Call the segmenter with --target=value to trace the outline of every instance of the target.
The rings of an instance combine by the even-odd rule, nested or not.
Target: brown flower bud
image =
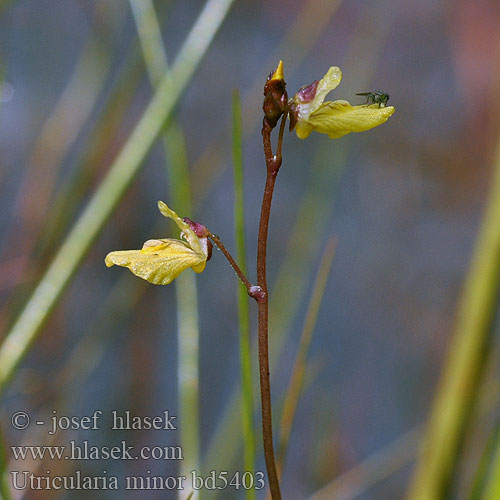
[[[288,102],[288,98],[286,90],[286,85],[283,74],[283,64],[281,60],[276,70],[270,74],[264,87],[264,95],[263,110],[265,115],[264,119],[272,129],[275,127],[278,121],[287,108]]]

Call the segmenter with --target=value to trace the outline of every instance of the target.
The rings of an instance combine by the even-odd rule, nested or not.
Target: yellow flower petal
[[[205,269],[208,253],[208,245],[207,238],[199,238],[187,223],[183,221],[180,217],[163,202],[159,200],[158,207],[163,215],[175,221],[181,231],[181,235],[186,241],[175,239],[156,239],[146,241],[141,250],[114,251],[108,254],[105,259],[105,263],[109,267],[116,265],[129,268],[134,274],[154,284],[167,285],[178,277],[181,272],[190,267],[199,274]]]
[[[312,130],[326,134],[331,138],[339,138],[351,132],[360,132],[368,130],[386,122],[395,110],[392,106],[384,107],[380,107],[376,104],[370,105],[351,106],[349,102],[341,100],[324,103],[305,120],[305,123],[297,123],[297,136],[302,139],[306,138]]]
[[[205,253],[206,256],[206,250],[202,248],[200,240],[196,235],[189,225],[185,222],[172,210],[162,201],[158,201],[158,207],[160,211],[164,216],[173,220],[177,225],[181,231],[181,237],[185,237],[190,246],[195,252],[200,253]]]
[[[328,71],[322,79],[318,82],[302,88],[295,96],[294,99],[297,105],[298,117],[299,120],[307,120],[309,116],[321,106],[328,93],[336,88],[340,84],[342,77],[342,71],[337,67],[330,67]],[[312,99],[310,96],[312,93]]]
[[[171,283],[181,272],[190,267],[196,272],[200,273],[204,270],[207,258],[204,253],[195,251],[189,244],[183,241],[174,239],[163,239],[159,240],[150,240],[146,242],[141,250],[115,251],[108,254],[105,259],[105,263],[109,267],[116,265],[129,268],[134,274],[154,284],[163,285]]]
[[[298,121],[295,127],[295,130],[298,138],[302,139],[306,139],[314,129],[315,128],[306,121]]]
[[[317,89],[316,95],[314,99],[314,109],[316,109],[322,104],[328,93],[336,88],[340,84],[342,77],[342,70],[338,67],[330,67],[328,71],[325,75],[319,82]]]

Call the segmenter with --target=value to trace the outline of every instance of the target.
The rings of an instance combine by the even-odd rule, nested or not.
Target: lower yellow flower
[[[324,102],[326,95],[332,90],[338,86],[341,80],[342,74],[338,67],[331,67],[324,78],[300,89],[290,101],[290,129],[295,128],[297,136],[301,139],[307,138],[313,130],[326,134],[331,138],[339,138],[351,132],[360,132],[368,130],[386,122],[395,110],[393,106],[382,107],[378,104],[368,104],[353,106],[347,101],[341,100]]]
[[[129,268],[134,274],[154,284],[167,285],[179,276],[181,272],[188,268],[192,268],[196,273],[201,273],[205,268],[209,253],[209,242],[207,237],[200,237],[196,234],[188,223],[183,220],[163,202],[159,200],[158,207],[163,215],[173,220],[181,230],[181,237],[186,240],[170,239],[155,239],[146,241],[141,250],[114,251],[108,254],[105,259],[105,263],[109,267],[117,265]]]

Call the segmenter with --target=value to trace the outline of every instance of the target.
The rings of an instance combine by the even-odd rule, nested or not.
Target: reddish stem
[[[265,119],[262,131],[267,170],[266,183],[261,208],[261,213],[258,240],[257,263],[257,282],[261,289],[263,294],[262,300],[258,302],[258,350],[262,414],[263,446],[271,496],[273,500],[281,500],[281,495],[274,455],[272,427],[271,393],[269,371],[268,328],[268,292],[266,272],[266,257],[269,222],[272,198],[277,174],[282,162],[281,149],[286,113],[282,118],[278,142],[278,153],[275,157],[272,152],[271,139],[271,128]]]
[[[252,285],[234,259],[230,253],[225,247],[217,235],[209,233],[209,237],[216,245],[220,249],[239,278],[246,288],[249,296],[253,298],[258,302],[262,300],[263,294],[261,288],[258,286]]]

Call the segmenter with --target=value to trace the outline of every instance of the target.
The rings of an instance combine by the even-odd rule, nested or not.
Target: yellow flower
[[[193,225],[204,229],[206,233],[199,237],[188,223],[183,220],[163,202],[159,200],[158,208],[164,216],[173,220],[181,231],[181,237],[185,240],[171,239],[155,239],[146,241],[141,250],[114,251],[108,254],[105,259],[106,266],[110,267],[116,265],[127,267],[136,275],[154,284],[167,285],[179,276],[181,272],[188,268],[192,268],[195,272],[200,273],[205,269],[211,246],[207,237],[209,232],[203,226],[193,223]]]
[[[347,101],[341,100],[324,102],[326,95],[338,86],[342,77],[342,73],[339,67],[331,67],[324,78],[300,89],[290,102],[290,129],[295,128],[297,136],[301,139],[306,139],[313,130],[326,134],[331,138],[339,138],[351,132],[360,132],[368,130],[386,122],[395,110],[393,106],[382,107],[378,104],[369,104],[353,106]]]

